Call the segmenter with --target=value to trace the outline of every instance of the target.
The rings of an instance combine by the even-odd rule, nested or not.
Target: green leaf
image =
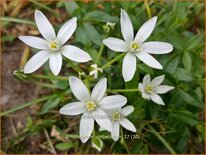
[[[184,52],[183,55],[183,64],[186,70],[190,71],[192,66],[192,62],[190,53],[188,52]]]
[[[204,106],[201,102],[201,100],[200,102],[196,94],[191,92],[190,90],[190,94],[180,89],[179,88],[178,92],[180,96],[181,96],[184,101],[191,105],[196,107],[203,108]]]
[[[104,146],[104,144],[102,140],[100,138],[96,137],[92,139],[92,147],[94,148],[99,152],[101,152]]]
[[[192,74],[188,71],[182,68],[177,68],[176,72],[177,78],[178,79],[182,81],[186,81],[189,82],[194,80],[193,75],[194,74]]]
[[[75,10],[79,8],[78,4],[76,2],[72,1],[66,1],[65,3],[65,7],[68,13],[72,16]]]
[[[98,11],[93,11],[86,13],[83,19],[84,20],[89,20],[93,21],[92,20],[96,21],[105,22],[109,21],[110,22],[118,22],[119,18],[118,20],[118,17],[111,16],[106,13],[102,11],[100,11],[96,10]]]
[[[55,148],[61,151],[64,151],[68,150],[74,146],[72,145],[74,144],[65,142],[63,143],[57,143],[55,146]]]
[[[81,25],[79,25],[76,30],[75,32],[76,36],[76,41],[82,43],[84,45],[88,44],[88,39],[87,34],[86,34],[83,26]]]
[[[175,70],[176,71],[179,61],[179,56],[178,55],[174,57],[170,57],[170,58],[166,63],[164,66],[164,70],[171,74],[174,74]]]
[[[50,99],[46,102],[48,103],[45,103],[40,113],[41,114],[45,114],[46,113],[51,109],[55,107],[59,104],[60,100],[60,98],[59,97],[55,97],[55,98]]]
[[[192,126],[199,124],[200,122],[197,116],[190,112],[185,110],[170,110],[170,114],[174,117],[178,119],[187,124],[190,124]]]
[[[137,66],[140,70],[142,72],[148,74],[154,74],[153,69],[150,67],[142,63],[140,64],[137,65]]]
[[[88,38],[95,44],[100,46],[102,43],[101,37],[94,26],[88,23],[84,23],[84,28],[85,32],[83,33],[86,33]]]
[[[192,37],[191,38],[187,43],[186,46],[187,49],[190,50],[196,48],[196,46],[197,46],[202,42],[204,42],[204,35],[200,34],[201,35],[196,35]]]

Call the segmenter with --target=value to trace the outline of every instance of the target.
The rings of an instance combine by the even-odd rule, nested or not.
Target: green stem
[[[59,89],[58,87],[52,84],[40,82],[39,81],[31,80],[31,82],[33,82],[35,84],[39,85],[39,86],[48,88]]]
[[[45,5],[34,0],[30,0],[31,2],[39,6],[40,7],[41,7],[51,12],[56,14],[56,15],[58,14],[54,12],[54,10]]]
[[[51,79],[56,80],[68,81],[68,77],[58,76],[53,76],[39,75],[30,75],[30,77],[40,79],[46,79],[53,80]]]
[[[9,17],[0,17],[0,21],[13,22],[26,24],[35,25],[35,23],[31,21],[17,18]]]
[[[111,65],[112,64],[116,61],[123,57],[126,53],[123,53],[121,54],[110,61],[100,68],[104,69]]]
[[[100,59],[104,49],[105,45],[103,44],[102,44],[99,50],[97,58],[95,61],[95,63],[101,65],[101,63]]]
[[[153,126],[147,125],[152,132],[153,134],[154,132],[154,134],[165,146],[172,154],[177,154],[173,148],[171,147],[169,143],[167,143],[165,139],[152,127]]]
[[[121,142],[122,144],[125,148],[127,152],[127,154],[129,154],[129,150],[124,140],[124,136],[122,128],[121,129]]]
[[[38,103],[49,99],[55,97],[53,96],[57,96],[53,94],[54,95],[45,96],[41,98],[39,98],[37,99],[26,103],[18,106],[14,108],[7,111],[1,113],[0,116],[1,117],[9,114],[24,108],[32,105],[36,103]]]
[[[114,92],[118,93],[125,92],[140,92],[140,90],[138,89],[115,89],[113,90],[106,90],[109,92]]]

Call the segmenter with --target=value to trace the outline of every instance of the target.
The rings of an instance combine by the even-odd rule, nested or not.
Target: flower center
[[[119,121],[120,120],[120,116],[119,112],[115,112],[114,114],[113,112],[112,119],[114,121]]]
[[[96,108],[96,104],[92,101],[90,101],[86,104],[88,105],[86,106],[88,111],[92,111]]]
[[[139,47],[138,43],[134,42],[131,44],[132,51],[133,50],[137,50]]]
[[[53,41],[49,43],[49,46],[52,51],[55,51],[59,49],[59,46],[57,42],[55,41]]]
[[[150,93],[149,94],[153,92],[153,86],[150,84],[148,84],[145,89],[146,93]]]

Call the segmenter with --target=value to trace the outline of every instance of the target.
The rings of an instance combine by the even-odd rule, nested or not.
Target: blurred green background
[[[204,116],[205,80],[204,63],[205,59],[204,50],[204,22],[205,18],[204,13],[204,1],[192,0],[188,2],[163,1],[106,2],[85,0],[76,2],[72,1],[26,1],[17,0],[13,1],[1,1],[1,8],[2,12],[0,20],[1,21],[2,67],[2,99],[1,130],[1,153],[72,153],[128,153],[132,154],[169,153],[178,153],[197,154],[205,152],[205,129]],[[119,20],[121,7],[126,10],[132,21],[136,33],[143,23],[153,16],[158,16],[158,21],[153,33],[148,40],[169,42],[174,45],[174,50],[169,54],[155,56],[159,62],[164,66],[164,70],[156,70],[151,68],[140,62],[138,62],[136,74],[132,81],[124,83],[121,73],[121,65],[122,61],[121,59],[103,72],[108,79],[108,89],[137,88],[138,84],[146,74],[151,74],[152,78],[164,74],[166,78],[164,83],[169,85],[176,86],[174,90],[162,96],[166,104],[165,106],[159,106],[152,102],[142,99],[140,94],[136,93],[121,93],[128,98],[128,105],[134,105],[135,111],[128,117],[135,125],[137,129],[137,134],[124,130],[124,139],[115,142],[111,139],[101,139],[104,144],[101,152],[91,146],[94,143],[98,145],[100,141],[94,142],[88,141],[85,145],[73,137],[79,133],[79,118],[66,117],[59,114],[59,108],[75,99],[71,93],[67,80],[46,79],[42,77],[29,77],[19,74],[15,78],[13,74],[14,70],[22,69],[25,63],[37,50],[29,48],[16,38],[20,35],[40,35],[34,23],[34,11],[37,9],[41,10],[48,18],[57,31],[63,23],[72,17],[78,17],[78,26],[76,31],[69,43],[78,46],[88,52],[95,62],[98,58],[98,51],[102,48],[103,52],[100,61],[96,62],[99,66],[103,65],[113,58],[120,55],[102,46],[102,40],[109,36],[122,38],[120,28]],[[71,75],[79,76],[75,71],[77,63],[72,63],[65,59],[63,68],[60,75],[67,77]],[[114,30],[107,33],[104,28],[107,21],[116,23]],[[47,63],[43,68],[34,74],[52,75],[51,74]],[[87,73],[89,72],[88,66],[93,63],[90,62],[86,64],[79,64],[78,69]],[[109,135],[105,132],[98,132],[97,135]],[[18,105],[20,109],[15,109]]]

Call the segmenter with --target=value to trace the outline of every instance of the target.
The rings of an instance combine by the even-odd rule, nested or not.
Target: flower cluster
[[[103,78],[98,81],[91,92],[89,87],[85,85],[83,81],[76,77],[70,75],[69,79],[69,83],[71,90],[78,101],[67,104],[60,109],[60,113],[66,115],[77,115],[82,114],[80,122],[79,132],[81,141],[84,143],[89,139],[93,131],[95,122],[100,126],[100,130],[106,130],[111,133],[112,139],[116,141],[119,137],[120,125],[126,129],[136,133],[136,127],[126,117],[134,111],[134,107],[130,105],[126,106],[127,98],[121,95],[110,95],[106,96],[107,86],[107,79]],[[24,73],[31,73],[39,69],[49,58],[49,63],[52,73],[56,76],[59,74],[62,66],[62,55],[71,60],[78,62],[87,62],[92,60],[89,54],[81,49],[72,45],[65,45],[65,44],[74,32],[77,26],[77,18],[74,17],[66,22],[60,29],[56,35],[55,31],[51,24],[42,12],[36,9],[35,14],[35,20],[37,27],[44,39],[32,36],[19,36],[19,39],[28,45],[34,48],[40,49],[40,51],[33,56],[26,64],[24,68]],[[125,82],[130,81],[134,76],[136,69],[137,59],[141,60],[145,64],[153,68],[162,69],[162,65],[150,54],[165,54],[170,52],[173,50],[173,46],[168,43],[156,41],[145,42],[146,40],[151,34],[156,24],[157,17],[153,17],[143,24],[135,36],[132,23],[128,15],[125,10],[121,9],[121,13],[120,22],[121,30],[124,40],[116,38],[110,37],[104,40],[103,43],[110,49],[117,52],[121,52],[125,53],[122,66],[122,75]],[[160,105],[166,105],[158,94],[163,94],[175,88],[174,87],[165,85],[160,85],[163,81],[165,76],[164,75],[156,77],[151,82],[150,75],[146,75],[143,79],[143,82],[138,84],[138,89],[144,99],[151,100]],[[90,66],[92,69],[88,76],[94,76],[94,80],[98,78],[98,72],[103,73],[103,67],[98,68],[96,63]],[[115,24],[107,24],[107,27],[113,28]]]

